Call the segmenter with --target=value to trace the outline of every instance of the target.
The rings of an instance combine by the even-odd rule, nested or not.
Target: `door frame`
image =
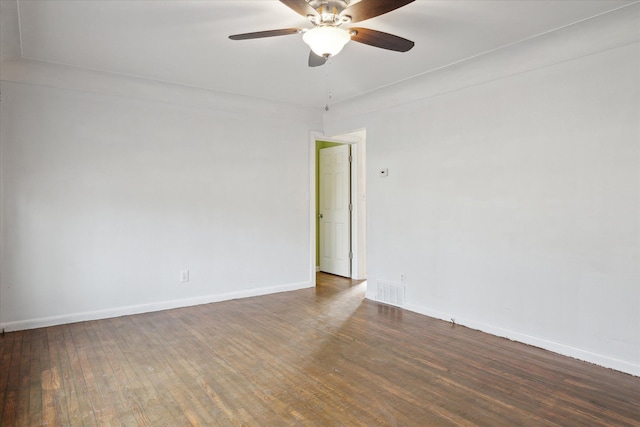
[[[310,270],[310,281],[315,287],[316,259],[316,223],[318,219],[316,215],[316,141],[323,141],[333,142],[351,145],[352,162],[351,167],[351,201],[352,205],[351,220],[351,251],[353,255],[351,262],[351,279],[366,280],[366,149],[366,130],[362,129],[339,135],[327,136],[320,132],[314,131],[310,132],[309,148],[310,182],[309,192],[310,258],[309,266]]]

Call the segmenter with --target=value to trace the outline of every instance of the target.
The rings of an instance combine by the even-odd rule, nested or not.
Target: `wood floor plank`
[[[13,426],[17,425],[17,416],[16,411],[18,398],[18,391],[12,390],[7,392],[4,404],[4,408],[2,422],[1,426]]]
[[[102,368],[99,364],[95,354],[94,343],[90,339],[87,333],[87,321],[72,329],[72,333],[74,342],[77,347],[77,361],[79,370],[82,374],[82,383],[84,386],[82,396],[78,397],[85,401],[89,410],[89,414],[84,414],[83,421],[100,425],[110,425],[110,413],[102,410],[107,405],[101,394],[96,376],[96,372],[100,372]],[[109,395],[104,397],[109,400]]]
[[[74,425],[92,426],[97,424],[88,396],[87,386],[82,369],[79,353],[84,351],[74,337],[84,328],[84,324],[73,324],[71,325],[65,325],[63,330],[64,344],[69,364],[69,374],[66,378],[71,385],[65,387],[68,396],[67,403],[70,420]]]
[[[59,399],[63,411],[66,412],[64,418],[69,420],[70,424],[80,425],[81,415],[80,405],[78,400],[75,380],[80,373],[75,372],[72,362],[69,355],[69,347],[66,342],[69,328],[66,325],[61,327],[51,328],[53,339],[56,343],[56,347],[59,375],[61,384],[60,391],[62,395]]]
[[[352,426],[574,426],[640,426],[640,378],[585,363],[536,348],[363,299],[366,284],[320,273],[315,288],[165,311],[5,334],[0,340],[0,426],[27,425],[222,426],[243,425]]]
[[[12,354],[14,338],[17,334],[0,334],[0,367],[9,366]],[[7,369],[0,369],[0,420],[2,420],[3,416],[7,391],[7,386],[9,370]]]
[[[46,340],[46,329],[37,329],[30,331],[24,331],[25,334],[28,334],[31,341],[30,356],[30,371],[29,380],[30,386],[27,392],[29,393],[29,403],[30,423],[37,425],[41,425],[45,422],[44,417],[41,381],[42,366],[47,359],[48,347]]]
[[[31,341],[29,338],[28,334],[23,334],[22,338],[23,342],[22,347],[22,355],[20,365],[20,384],[19,388],[20,392],[18,398],[16,412],[17,410],[17,425],[26,425],[29,418],[29,394],[24,391],[29,390],[30,384],[30,372],[31,350]],[[1,420],[2,415],[0,415]]]

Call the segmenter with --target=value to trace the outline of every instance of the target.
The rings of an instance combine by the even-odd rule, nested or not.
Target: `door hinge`
[[[352,156],[350,153],[348,160],[351,164],[352,161]]]
[[[349,203],[349,208],[348,206],[350,212],[351,211],[352,211],[353,208],[352,203]]]
[[[349,252],[349,259],[353,259],[353,252]]]

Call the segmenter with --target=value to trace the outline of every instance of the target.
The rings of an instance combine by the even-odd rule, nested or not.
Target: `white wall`
[[[567,50],[563,60],[557,49],[567,35],[561,33],[491,54],[366,97],[336,105],[325,119],[325,132],[334,133],[357,128],[367,128],[369,298],[374,298],[377,281],[399,282],[402,273],[406,276],[406,305],[409,309],[539,346],[640,376],[640,46],[637,42],[637,13],[630,29],[631,40],[615,46],[589,45],[604,26],[619,28],[630,21],[609,16],[566,30],[577,37],[582,30],[587,44],[575,43],[592,51]],[[522,58],[530,48],[529,69],[522,69]],[[388,178],[377,177],[380,168],[389,168]],[[503,66],[491,73],[488,66],[492,61]],[[406,103],[395,91],[410,94]]]
[[[0,324],[9,330],[165,308],[311,286],[309,264],[308,131],[319,127],[317,112],[213,93],[204,93],[126,78],[91,75],[77,78],[77,69],[22,63],[4,64],[1,111],[3,250],[0,283]],[[179,284],[179,272],[190,269],[190,283]]]

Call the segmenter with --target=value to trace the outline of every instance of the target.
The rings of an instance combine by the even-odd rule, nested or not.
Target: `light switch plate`
[[[382,177],[387,177],[388,175],[388,169],[386,168],[382,169],[380,169],[379,172],[379,176]]]

